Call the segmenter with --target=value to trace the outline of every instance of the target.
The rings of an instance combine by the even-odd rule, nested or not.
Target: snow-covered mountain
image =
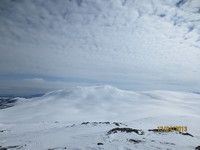
[[[79,87],[66,90],[66,89],[50,92],[40,97],[25,99],[19,99],[14,106],[0,110],[0,146],[6,147],[11,146],[17,146],[22,149],[36,149],[41,150],[50,148],[61,149],[71,149],[69,150],[81,149],[85,150],[90,149],[147,149],[193,149],[200,144],[200,130],[199,126],[200,122],[200,112],[199,108],[200,104],[200,95],[193,93],[186,93],[167,91],[143,91],[139,92],[131,91],[124,91],[108,85],[99,85],[95,86]],[[150,129],[157,129],[157,126],[188,126],[188,136],[178,132],[165,132],[161,133],[154,131],[147,131]],[[134,129],[138,129],[138,134]]]
[[[57,150],[61,149],[78,150],[99,150],[166,149],[181,150],[200,149],[200,94],[190,92],[199,91],[200,83],[200,0],[59,0],[59,2],[52,0],[0,0],[0,94],[36,94],[54,90],[39,97],[31,98],[0,98],[0,150],[20,149],[25,150]],[[188,132],[158,132],[157,126],[188,126]],[[74,87],[78,85],[92,85],[99,83],[115,85],[116,87],[108,85],[82,86]],[[133,89],[136,91],[126,91],[121,89]],[[67,89],[57,90],[63,87]]]

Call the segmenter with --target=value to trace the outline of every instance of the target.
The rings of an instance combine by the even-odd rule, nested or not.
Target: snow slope
[[[26,99],[19,99],[15,106],[0,110],[0,141],[0,146],[6,147],[9,146],[17,146],[22,149],[46,149],[50,148],[78,150],[79,149],[132,149],[164,149],[168,148],[175,149],[193,149],[200,144],[200,112],[199,108],[200,104],[200,94],[166,91],[143,91],[139,92],[129,91],[124,91],[108,85],[96,85],[98,86],[78,87],[68,90],[65,89],[48,93],[41,97]],[[163,133],[149,132],[148,129],[156,129],[159,126],[188,126],[188,132],[195,137],[180,134],[175,132]],[[120,132],[108,134],[108,131],[117,127],[122,127],[138,129],[144,130],[144,135],[139,135],[135,133],[128,133]],[[81,124],[81,122],[92,122],[111,122],[109,123],[89,123]],[[122,124],[117,124],[112,122],[122,122]],[[139,141],[138,143],[130,140],[131,139]],[[97,145],[97,143],[103,143],[103,145]]]

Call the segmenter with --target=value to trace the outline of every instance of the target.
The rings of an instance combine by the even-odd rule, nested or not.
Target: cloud
[[[30,79],[25,79],[22,81],[33,83],[41,83],[45,82],[45,80],[41,78],[34,78]]]
[[[83,83],[70,82],[54,81],[48,81],[44,79],[40,78],[32,78],[30,79],[23,79],[15,80],[17,79],[10,80],[8,79],[0,80],[1,87],[0,88],[0,96],[28,96],[38,94],[43,94],[50,91],[62,89],[67,89],[76,86],[80,85],[84,86],[89,84]]]
[[[160,1],[156,0],[151,3],[149,0],[137,1],[133,1],[129,0],[124,3],[119,0],[100,1],[102,0],[92,1],[88,0],[76,1],[61,0],[56,3],[52,0],[46,1],[37,0],[33,1],[19,0],[21,1],[1,0],[0,5],[0,74],[36,74],[33,78],[37,78],[41,76],[51,76],[59,78],[82,78],[86,80],[94,80],[98,83],[102,81],[106,83],[114,83],[118,86],[123,83],[128,83],[123,88],[135,89],[134,85],[130,87],[130,84],[137,82],[145,89],[148,88],[156,87],[155,81],[160,82],[158,88],[174,89],[167,85],[177,80],[177,85],[181,90],[183,85],[186,90],[191,88],[190,84],[185,83],[200,82],[198,76],[200,76],[200,52],[198,46],[199,33],[200,29],[199,22],[200,17],[196,9],[199,0],[193,0],[177,7],[175,2]],[[45,81],[34,79],[30,79],[35,83],[44,83]],[[199,90],[199,85],[194,87]],[[24,77],[25,81],[22,82],[29,82]],[[76,84],[81,83],[77,80]],[[61,83],[60,88],[63,87]]]

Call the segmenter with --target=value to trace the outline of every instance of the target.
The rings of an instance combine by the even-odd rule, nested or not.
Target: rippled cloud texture
[[[79,85],[104,84],[110,84],[124,89],[135,90],[159,90],[157,89],[172,90],[197,91],[200,87],[200,0],[126,0],[61,0],[57,1],[53,0],[0,0],[0,93],[1,94],[31,94]]]

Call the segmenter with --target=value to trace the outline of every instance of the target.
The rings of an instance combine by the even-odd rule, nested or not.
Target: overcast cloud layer
[[[172,90],[197,91],[200,89],[200,0],[56,0],[0,0],[0,93],[1,94],[31,94],[42,93],[47,91],[79,85],[104,84],[110,84],[124,89],[135,90],[153,90],[157,89]]]

